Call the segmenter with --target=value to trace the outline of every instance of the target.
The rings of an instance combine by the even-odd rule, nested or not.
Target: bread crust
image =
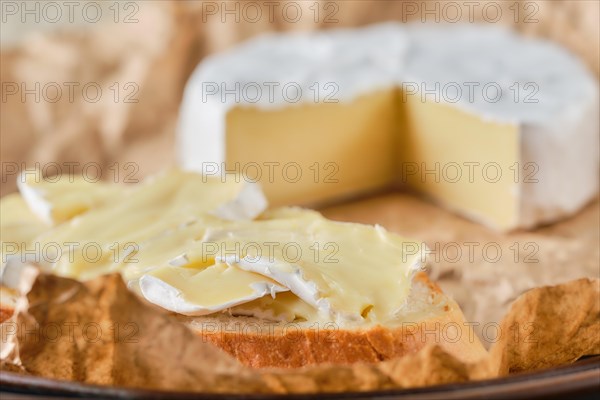
[[[414,277],[416,281],[425,284],[431,294],[443,298],[443,304],[439,311],[425,317],[408,319],[392,327],[378,325],[363,329],[336,329],[332,323],[329,328],[315,324],[301,328],[296,324],[287,324],[283,329],[279,326],[271,330],[244,329],[252,324],[258,325],[250,319],[239,318],[241,324],[235,325],[230,322],[216,329],[206,329],[206,323],[214,325],[216,320],[209,317],[185,318],[189,326],[204,340],[214,344],[238,359],[242,364],[256,368],[295,368],[309,365],[329,363],[346,364],[361,362],[373,363],[416,353],[422,348],[430,344],[436,344],[463,361],[475,361],[485,356],[486,352],[470,325],[466,323],[462,312],[457,304],[443,294],[440,288],[429,280],[426,274],[421,273]]]

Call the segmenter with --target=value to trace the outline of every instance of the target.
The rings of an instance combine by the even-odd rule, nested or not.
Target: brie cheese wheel
[[[409,186],[454,211],[499,230],[529,228],[571,215],[597,195],[599,182],[598,83],[575,57],[551,42],[522,37],[504,28],[478,25],[407,25],[388,23],[363,28],[332,30],[315,33],[268,34],[256,38],[228,52],[210,56],[199,65],[186,86],[178,131],[178,150],[182,167],[211,174],[237,170],[261,182],[270,202],[275,205],[321,203],[390,186]]]

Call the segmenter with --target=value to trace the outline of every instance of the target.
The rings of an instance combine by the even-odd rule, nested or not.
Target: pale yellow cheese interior
[[[284,286],[288,286],[296,295],[320,310],[329,309],[340,318],[358,320],[362,317],[382,321],[393,318],[395,313],[403,304],[409,293],[412,276],[423,260],[425,249],[422,243],[409,240],[388,232],[383,228],[351,223],[332,222],[315,212],[299,210],[294,213],[283,213],[283,218],[277,218],[282,212],[277,210],[273,214],[265,213],[264,219],[208,229],[203,241],[188,250],[186,256],[192,262],[206,257],[206,242],[213,244],[211,254],[241,268],[264,274],[265,269],[272,273],[271,278]],[[301,279],[311,287],[298,289],[287,285],[287,280],[293,278]]]
[[[469,113],[443,103],[421,101],[420,95],[403,96],[400,103],[402,112],[399,136],[399,170],[397,175],[401,184],[406,184],[449,208],[477,218],[502,229],[507,229],[517,223],[519,210],[518,181],[514,171],[520,159],[519,148],[520,139],[518,126],[487,121]]]
[[[120,186],[102,182],[82,176],[62,175],[51,177],[43,177],[39,170],[32,173],[23,174],[18,178],[20,187],[25,199],[33,210],[37,212],[38,216],[52,224],[62,223],[80,214],[104,204],[119,195],[124,189]]]
[[[108,204],[96,208],[38,237],[37,241],[44,247],[48,248],[56,243],[61,250],[58,261],[52,263],[54,271],[62,275],[87,279],[103,273],[122,270],[123,265],[130,265],[139,269],[142,264],[137,260],[146,252],[141,249],[153,246],[163,246],[161,251],[153,252],[155,259],[145,259],[146,264],[152,265],[159,262],[165,263],[172,254],[171,248],[182,245],[186,240],[177,232],[203,218],[211,218],[209,212],[215,210],[220,205],[231,200],[240,189],[240,185],[236,183],[222,183],[218,177],[210,179],[197,174],[173,170],[155,177],[150,181],[125,190]],[[185,238],[190,239],[202,233],[202,227],[196,227],[187,232]],[[69,243],[75,243],[77,247],[74,252],[69,249]]]
[[[278,205],[312,205],[391,186],[406,185],[452,209],[501,229],[510,229],[518,222],[518,177],[513,170],[520,160],[518,125],[498,123],[461,110],[453,105],[429,100],[423,101],[420,93],[407,95],[399,89],[377,91],[335,104],[311,103],[268,109],[245,106],[234,107],[226,116],[226,164],[228,169],[243,169],[245,165],[261,166],[262,175],[260,180],[271,203]],[[301,166],[302,180],[290,183],[291,177],[282,176],[282,166],[293,162]],[[266,163],[278,163],[279,168],[271,177]],[[439,172],[422,180],[421,173],[435,169],[437,163]],[[315,180],[315,165],[322,170]],[[416,164],[417,175],[410,173]],[[296,169],[289,166],[290,175]],[[496,177],[498,170],[502,177]]]
[[[222,263],[217,263],[203,268],[175,267],[171,266],[159,267],[150,271],[149,275],[158,278],[171,286],[180,290],[182,298],[191,303],[200,304],[208,308],[230,303],[232,299],[239,298],[241,303],[245,303],[247,298],[253,297],[255,292],[251,286],[265,281],[275,284],[275,282],[263,276],[253,273]]]
[[[349,196],[359,191],[378,189],[390,182],[395,175],[396,139],[392,133],[397,125],[397,113],[395,104],[396,90],[385,90],[361,97],[352,102],[293,104],[286,108],[266,111],[253,107],[237,107],[227,114],[226,163],[228,170],[238,169],[252,177],[256,176],[257,164],[261,175],[260,181],[271,205],[310,204],[328,198]]]
[[[44,225],[17,193],[0,200],[2,212],[11,218],[2,218],[3,246],[2,263],[8,265],[5,243],[20,242],[23,248],[10,248],[12,255],[20,256],[18,249],[32,255],[22,262],[31,262],[52,273],[83,280],[113,272],[120,272],[131,289],[150,300],[150,293],[170,293],[169,304],[153,296],[151,301],[174,312],[203,314],[227,310],[233,314],[262,316],[279,320],[340,320],[373,322],[392,319],[407,299],[415,269],[421,264],[425,249],[423,245],[388,232],[379,227],[329,221],[316,212],[297,208],[281,208],[266,212],[254,219],[226,220],[214,211],[238,198],[245,182],[235,180],[222,182],[220,178],[210,178],[195,173],[170,170],[135,186],[108,185],[107,191],[87,188],[87,184],[58,184],[60,191],[46,190],[44,200],[51,209],[59,211],[67,220],[56,219],[54,226]],[[182,311],[195,306],[201,311]],[[295,278],[301,285],[289,284]],[[258,260],[257,252],[267,257]],[[255,261],[258,268],[249,268]],[[275,249],[270,256],[267,249]]]
[[[18,251],[33,239],[49,229],[48,225],[46,224],[29,209],[26,203],[18,193],[14,193],[3,197],[0,202],[0,242],[2,245],[2,253]]]

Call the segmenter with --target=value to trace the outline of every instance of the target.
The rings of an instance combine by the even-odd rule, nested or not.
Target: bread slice
[[[238,359],[242,364],[256,368],[293,368],[323,363],[350,364],[357,362],[373,363],[414,353],[429,344],[436,344],[463,361],[475,361],[487,353],[470,325],[466,321],[458,305],[443,293],[439,287],[430,281],[425,273],[418,273],[414,279],[409,298],[397,321],[389,325],[369,324],[341,327],[332,322],[299,321],[295,322],[277,322],[254,317],[232,315],[221,313],[199,317],[175,316],[206,342],[212,343]],[[8,319],[13,314],[16,292],[4,287],[0,291],[0,323]]]
[[[486,352],[458,305],[443,293],[439,287],[430,281],[425,273],[420,273],[415,277],[408,301],[397,320],[392,324],[382,325],[374,323],[342,327],[335,324],[311,321],[293,322],[268,321],[261,318],[223,314],[215,314],[199,317],[176,316],[197,333],[203,340],[214,344],[235,357],[243,364],[256,368],[293,368],[322,363],[349,364],[357,362],[373,363],[414,353],[429,344],[437,344],[463,361],[474,361],[484,356]]]

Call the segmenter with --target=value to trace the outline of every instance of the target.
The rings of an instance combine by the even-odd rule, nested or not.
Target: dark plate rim
[[[522,397],[524,395],[529,398],[555,397],[565,393],[581,393],[595,391],[600,388],[600,356],[593,356],[569,365],[556,367],[539,371],[514,374],[506,377],[464,383],[448,384],[416,388],[387,390],[381,391],[282,395],[224,394],[151,390],[139,388],[93,385],[70,381],[55,380],[5,371],[0,371],[0,385],[3,392],[20,393],[35,395],[96,398],[161,399],[207,399],[215,397],[233,399],[268,399],[272,400],[287,399],[313,399],[317,398],[346,399],[370,398],[385,399],[400,397],[404,399],[457,399]]]

